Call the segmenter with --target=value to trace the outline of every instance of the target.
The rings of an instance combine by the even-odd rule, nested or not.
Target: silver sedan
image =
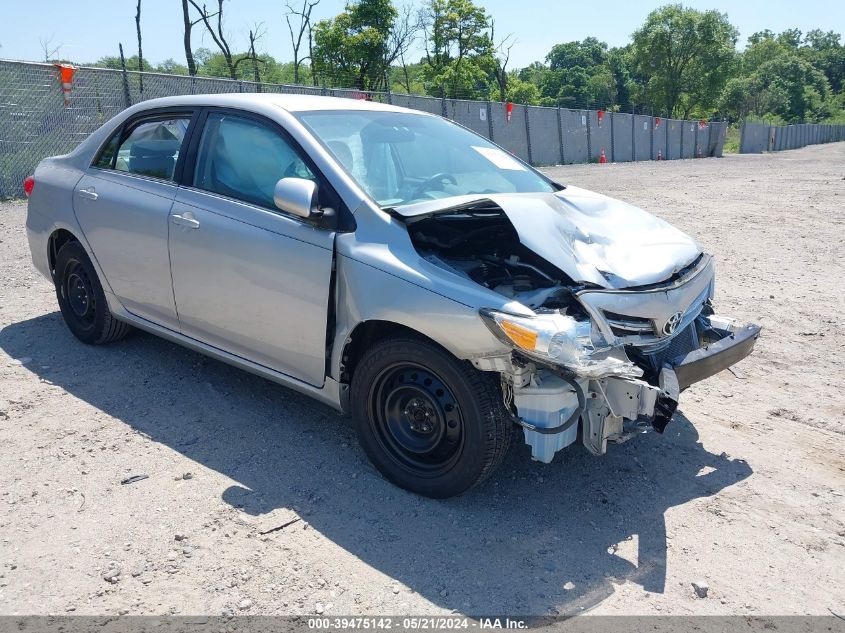
[[[517,428],[536,459],[550,463],[555,453],[579,440],[594,455],[649,429],[663,432],[685,387],[732,365],[750,353],[761,328],[717,316],[713,308],[714,264],[690,237],[638,208],[576,187],[555,182],[486,139],[437,116],[371,102],[291,95],[197,95],[152,100],[136,105],[109,121],[68,155],[44,159],[24,186],[29,196],[27,227],[34,266],[55,283],[59,306],[70,331],[85,344],[113,343],[137,327],[283,384],[352,414],[364,449],[379,471],[399,486],[432,497],[455,496],[488,477],[503,458]]]

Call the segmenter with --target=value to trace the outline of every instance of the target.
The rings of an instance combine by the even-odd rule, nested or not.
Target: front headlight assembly
[[[550,364],[561,366],[580,376],[594,379],[611,376],[634,378],[642,377],[643,371],[630,361],[622,348],[594,343],[591,335],[592,326],[589,320],[579,321],[572,317],[556,313],[542,313],[532,316],[514,315],[483,307],[479,312],[486,325],[498,339],[534,359]]]

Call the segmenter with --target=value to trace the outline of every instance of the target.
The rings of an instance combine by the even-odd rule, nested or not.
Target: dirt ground
[[[543,614],[587,612],[609,614],[845,614],[845,298],[845,143],[776,154],[672,162],[550,168],[556,178],[636,203],[692,233],[718,260],[719,311],[765,326],[755,353],[735,368],[689,389],[665,435],[645,434],[594,459],[578,446],[559,454],[551,465],[533,464],[519,441],[496,476],[464,497],[442,502],[419,498],[387,484],[366,461],[346,418],[293,392],[143,333],[110,347],[88,348],[74,340],[60,318],[52,288],[31,266],[24,232],[25,204],[0,204],[0,614],[221,614]],[[710,594],[698,599],[690,583],[705,580]],[[121,486],[133,474],[149,478]]]

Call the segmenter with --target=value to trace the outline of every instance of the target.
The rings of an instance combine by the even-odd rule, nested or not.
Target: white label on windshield
[[[486,158],[493,164],[501,169],[519,171],[526,171],[525,167],[513,158],[503,151],[497,148],[490,148],[486,147],[472,146],[473,149]]]

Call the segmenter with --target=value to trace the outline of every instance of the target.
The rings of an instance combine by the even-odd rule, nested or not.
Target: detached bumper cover
[[[724,370],[740,361],[751,353],[762,328],[755,324],[748,324],[731,330],[721,329],[711,329],[709,334],[719,336],[717,340],[672,361],[671,366],[675,373],[680,390],[684,390],[694,383],[700,381]]]
[[[661,370],[659,378],[660,392],[657,396],[654,408],[653,416],[651,423],[655,431],[662,434],[677,409],[680,389],[676,375],[673,369],[669,367],[665,367]]]

